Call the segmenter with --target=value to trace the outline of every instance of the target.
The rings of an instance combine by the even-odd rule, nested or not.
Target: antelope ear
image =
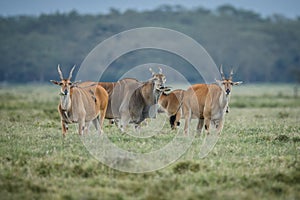
[[[239,85],[243,83],[242,81],[237,81],[239,82],[233,82],[233,85]]]
[[[50,82],[52,82],[54,84],[59,85],[59,82],[54,80],[50,80]]]

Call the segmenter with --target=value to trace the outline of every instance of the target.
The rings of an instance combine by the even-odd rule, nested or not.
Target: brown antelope
[[[178,89],[166,94],[168,93],[163,92],[160,97],[158,101],[158,103],[160,106],[165,112],[168,115],[170,124],[172,129],[176,129],[176,127],[180,125],[180,120],[182,111],[181,110],[182,105],[183,101],[183,97],[185,92],[185,90]],[[170,89],[169,90],[165,90],[165,91],[169,91]]]
[[[233,82],[232,79],[233,71],[231,70],[229,79],[225,78],[221,65],[220,70],[222,80],[216,80],[217,84],[196,84],[189,87],[184,96],[183,103],[183,110],[185,121],[184,131],[187,135],[189,130],[189,125],[192,118],[197,118],[198,122],[197,129],[198,133],[201,133],[204,124],[208,135],[211,123],[216,128],[218,134],[222,130],[224,121],[224,115],[227,110],[228,113],[228,105],[233,84],[234,85],[238,85],[243,82]]]
[[[75,65],[71,70],[68,78],[66,79],[64,78],[59,65],[58,66],[58,71],[61,80],[57,81],[51,80],[51,82],[57,85],[61,86],[60,96],[60,101],[58,106],[58,110],[61,118],[62,132],[64,137],[68,128],[68,124],[73,123],[79,123],[79,135],[83,135],[83,131],[88,132],[89,125],[91,120],[95,126],[97,130],[101,135],[102,131],[102,127],[107,107],[108,101],[108,95],[105,89],[101,86],[97,84],[90,84],[94,82],[84,82],[79,85],[77,82],[71,82],[72,75]]]

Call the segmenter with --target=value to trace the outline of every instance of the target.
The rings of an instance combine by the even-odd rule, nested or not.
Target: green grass
[[[177,161],[163,169],[148,173],[141,173],[137,174],[122,172],[107,167],[94,158],[85,147],[77,133],[77,125],[70,125],[69,133],[64,140],[61,135],[59,116],[57,111],[58,95],[58,88],[50,86],[8,86],[0,89],[0,122],[1,126],[0,147],[0,199],[300,199],[300,167],[299,163],[300,143],[300,100],[293,97],[292,86],[286,85],[245,85],[234,89],[231,99],[230,112],[226,116],[225,126],[220,139],[208,156],[201,160],[198,156],[203,137],[196,137],[188,151]],[[118,146],[131,152],[150,152],[157,148],[161,148],[175,137],[176,133],[169,130],[168,124],[164,124],[160,134],[150,138],[139,139],[120,133],[116,127],[112,127],[105,123],[104,133]],[[159,115],[160,122],[165,119],[165,115]]]

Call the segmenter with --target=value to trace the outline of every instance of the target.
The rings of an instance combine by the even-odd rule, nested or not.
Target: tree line
[[[184,33],[199,42],[209,53],[217,65],[223,64],[223,66],[232,67],[237,71],[236,78],[248,82],[291,82],[300,81],[300,18],[290,19],[277,14],[267,17],[263,17],[259,14],[249,10],[238,9],[230,5],[223,5],[214,10],[209,10],[201,7],[192,9],[187,9],[181,6],[172,6],[164,5],[153,10],[140,12],[135,10],[129,10],[122,12],[112,8],[108,14],[84,15],[77,12],[44,14],[37,16],[20,16],[0,17],[0,82],[43,82],[57,78],[56,67],[58,63],[69,68],[75,64],[79,65],[91,50],[102,41],[115,34],[129,29],[148,26],[169,28]],[[148,62],[158,63],[163,62],[168,66],[179,65],[183,67],[188,64],[170,55],[167,62],[159,57],[157,52],[147,53],[142,52],[137,56],[130,56],[126,59],[120,59],[113,64],[119,66],[111,68],[106,77],[107,81],[116,81],[116,74],[122,74],[122,70],[125,70],[128,65],[134,66],[139,63]],[[186,74],[190,81],[197,82],[193,71]]]

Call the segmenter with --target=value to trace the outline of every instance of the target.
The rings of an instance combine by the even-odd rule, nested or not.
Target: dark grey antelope
[[[131,78],[126,78],[119,81],[115,83],[100,83],[109,93],[109,104],[106,115],[106,119],[114,119],[118,121],[118,125],[122,132],[123,132],[126,127],[129,123],[133,123],[137,129],[140,127],[140,123],[144,121],[147,118],[156,118],[158,98],[163,91],[166,80],[165,76],[162,72],[162,70],[160,67],[158,73],[156,73],[150,68],[152,76],[149,80],[145,82],[141,82],[135,79]]]

